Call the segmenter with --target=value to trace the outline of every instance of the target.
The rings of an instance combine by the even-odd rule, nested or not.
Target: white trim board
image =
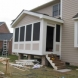
[[[50,20],[55,22],[64,23],[64,21],[63,20],[52,17],[41,14],[37,13],[24,10],[15,20],[16,21],[12,22],[11,27],[13,27],[14,26],[16,22],[19,22],[17,21],[23,17],[23,16],[27,14],[30,15],[37,17],[41,19],[45,19]]]

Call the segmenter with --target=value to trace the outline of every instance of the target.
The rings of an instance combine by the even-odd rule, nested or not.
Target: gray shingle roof
[[[6,40],[10,40],[12,38],[13,34],[14,33],[0,33],[0,41]]]
[[[77,14],[72,18],[77,18],[78,16],[78,12]]]
[[[4,23],[5,22],[0,22],[0,25]]]

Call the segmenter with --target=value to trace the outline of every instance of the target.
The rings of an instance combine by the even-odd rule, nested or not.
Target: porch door
[[[54,27],[50,26],[47,26],[47,30],[46,37],[46,52],[53,52],[53,45],[54,33]]]

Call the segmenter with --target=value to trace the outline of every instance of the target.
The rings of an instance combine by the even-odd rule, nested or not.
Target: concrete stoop
[[[70,72],[72,70],[70,69],[59,69],[61,70],[56,70],[56,71],[64,73],[65,72]]]

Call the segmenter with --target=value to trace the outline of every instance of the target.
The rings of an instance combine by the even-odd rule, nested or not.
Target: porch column
[[[41,64],[45,66],[46,65],[48,65],[48,62],[45,56],[42,56],[41,63]]]
[[[34,55],[28,55],[28,59],[34,59]]]
[[[46,41],[46,34],[47,22],[46,21],[42,19],[41,22],[41,26],[40,39],[40,53],[41,51],[44,55],[45,53]]]
[[[20,53],[18,55],[18,60],[23,59],[23,55],[24,54]]]

